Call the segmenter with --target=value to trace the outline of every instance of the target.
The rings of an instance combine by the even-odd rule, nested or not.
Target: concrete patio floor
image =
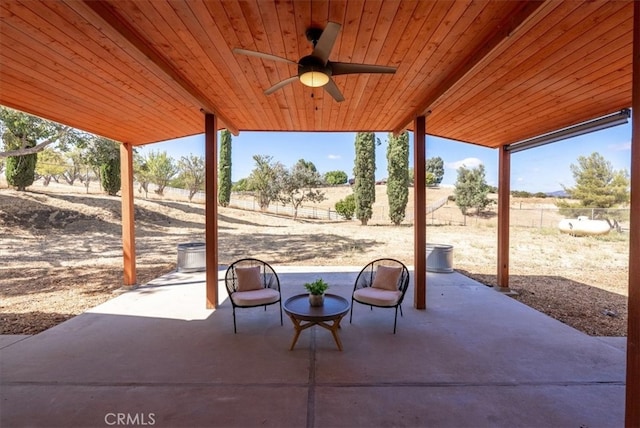
[[[397,333],[393,334],[393,310],[355,306],[353,325],[344,317],[340,334],[345,351],[338,351],[329,331],[316,327],[303,331],[294,351],[289,351],[294,328],[285,314],[281,327],[277,306],[237,310],[238,335],[233,333],[232,312],[224,288],[220,286],[221,307],[215,311],[205,309],[204,273],[172,273],[118,297],[36,336],[5,336],[0,343],[0,427],[94,427],[117,426],[194,427],[366,427],[393,426],[426,427],[620,427],[624,425],[625,364],[625,339],[612,340],[590,337],[462,275],[428,273],[427,311],[413,309],[413,285],[408,291]],[[304,291],[302,283],[321,277],[331,284],[330,292],[349,298],[358,268],[277,267],[284,299]]]

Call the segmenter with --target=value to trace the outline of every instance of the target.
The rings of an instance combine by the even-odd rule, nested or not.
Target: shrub
[[[100,174],[101,184],[103,189],[108,195],[115,196],[121,187],[120,163],[120,159],[110,159],[103,163],[100,167]]]
[[[8,157],[6,161],[6,175],[7,183],[20,191],[25,191],[27,187],[33,184],[35,177],[35,169],[37,161],[37,154],[23,155],[25,156]]]
[[[347,220],[351,220],[353,218],[355,211],[355,198],[354,194],[351,194],[346,197],[335,204],[335,209],[338,214],[342,216]]]

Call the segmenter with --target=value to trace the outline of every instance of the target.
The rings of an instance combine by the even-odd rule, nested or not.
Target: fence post
[[[543,222],[543,216],[544,210],[545,209],[541,208],[540,213],[540,229],[542,228]]]

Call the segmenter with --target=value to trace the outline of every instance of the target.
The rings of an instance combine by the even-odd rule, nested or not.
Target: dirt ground
[[[0,188],[0,334],[36,334],[111,298],[122,289],[122,253],[119,197],[34,186],[29,193]],[[603,237],[570,237],[550,228],[511,227],[511,288],[518,293],[516,299],[588,334],[599,336],[627,336],[628,235],[613,232]],[[356,221],[333,221],[290,218],[229,208],[219,208],[219,252],[221,265],[246,256],[262,258],[274,265],[308,265],[361,266],[380,256],[391,256],[413,266],[413,230],[410,225],[392,226],[382,219],[364,227]],[[200,204],[154,199],[136,198],[136,242],[138,283],[143,283],[175,269],[178,243],[204,241],[204,206]],[[454,269],[488,285],[495,285],[496,245],[495,218],[468,221],[466,227],[450,221],[436,221],[427,228],[427,241],[454,245]],[[438,211],[450,215],[454,208],[449,205]],[[432,192],[430,200],[441,199],[444,193]]]

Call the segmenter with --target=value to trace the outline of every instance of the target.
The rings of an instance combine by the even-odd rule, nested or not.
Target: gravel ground
[[[3,261],[0,271],[0,314],[2,334],[36,334],[111,298],[122,288],[122,254],[119,198],[99,195],[39,188],[31,193],[0,189],[0,257]],[[588,334],[598,336],[626,336],[628,266],[628,235],[613,233],[604,237],[570,237],[552,229],[511,228],[511,288],[518,293],[516,299]],[[382,220],[363,227],[356,221],[326,221],[290,218],[220,207],[219,220],[219,252],[221,264],[227,264],[238,258],[250,255],[267,260],[273,265],[308,265],[361,266],[382,255],[396,258],[413,266],[413,230],[410,225],[392,226]],[[198,204],[154,199],[136,199],[136,233],[138,281],[143,283],[175,269],[177,244],[204,240],[204,207]],[[465,226],[453,225],[427,226],[427,241],[454,244],[454,266],[458,271],[488,285],[495,285],[496,247],[495,221],[474,219]],[[436,192],[431,198],[437,199],[443,196]]]

